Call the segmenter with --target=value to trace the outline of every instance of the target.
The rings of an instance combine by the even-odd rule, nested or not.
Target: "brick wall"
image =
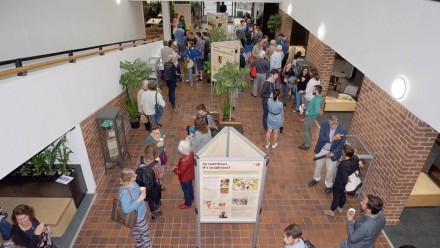
[[[434,129],[411,113],[365,76],[351,125],[350,134],[358,135],[374,155],[369,172],[364,185],[363,192],[378,195],[384,200],[385,212],[388,224],[397,224],[404,207],[438,134]]]
[[[288,14],[284,12],[280,9],[278,13],[281,17],[282,22],[279,33],[280,32],[283,33],[289,37],[289,41],[290,41],[291,33],[292,32],[293,18],[288,15]]]
[[[98,110],[82,121],[80,124],[84,139],[92,170],[96,183],[98,186],[105,175],[104,160],[101,148],[97,126],[96,122],[96,118],[97,114],[100,109]],[[126,115],[125,96],[123,92],[121,94],[102,107],[121,107],[123,112],[124,122],[126,126],[125,130],[129,130],[128,126],[129,126],[128,116]]]
[[[335,51],[312,34],[310,33],[309,35],[306,56],[306,60],[310,62],[314,67],[318,69],[320,76],[321,85],[323,88],[322,95],[323,93],[323,104],[325,101],[325,98],[327,94],[329,83],[332,72],[335,56]],[[321,108],[323,109],[324,103]]]

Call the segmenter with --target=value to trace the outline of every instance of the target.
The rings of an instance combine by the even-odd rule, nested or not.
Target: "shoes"
[[[15,247],[15,244],[12,240],[12,239],[9,240],[4,242],[2,247],[7,248],[11,248]]]
[[[269,143],[265,145],[265,147],[267,150],[270,146],[270,141]]]
[[[332,193],[332,188],[330,187],[331,188],[327,187],[326,186],[325,193],[328,194]]]
[[[337,207],[336,211],[339,213],[343,213],[343,209],[339,207]]]
[[[308,184],[309,187],[312,187],[318,183],[319,182],[314,179],[312,179]]]
[[[190,206],[188,206],[184,204],[180,204],[178,207],[180,208],[178,209],[187,209],[192,207]]]
[[[253,97],[258,97],[256,96],[251,93],[252,98]]]
[[[300,149],[305,150],[309,150],[310,146],[305,146],[305,144],[303,144],[297,147]]]
[[[276,143],[273,145],[272,146],[273,149],[277,147],[277,143]]]
[[[328,210],[326,210],[324,211],[325,215],[330,216],[335,216],[335,215],[334,211]]]
[[[172,106],[172,109],[175,109],[175,104],[170,105]]]
[[[159,211],[155,211],[157,212],[150,214],[152,215],[151,219],[154,220],[158,219],[158,217],[162,216],[163,212],[161,210]]]

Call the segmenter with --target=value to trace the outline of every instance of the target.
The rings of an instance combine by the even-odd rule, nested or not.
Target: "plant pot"
[[[130,124],[133,129],[138,129],[140,126],[140,121],[138,120],[134,121],[130,121]]]

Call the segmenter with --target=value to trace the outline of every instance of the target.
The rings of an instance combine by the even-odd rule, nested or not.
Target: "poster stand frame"
[[[265,185],[269,155],[262,153],[265,155],[259,158],[253,157],[229,157],[230,135],[230,130],[236,133],[240,133],[232,127],[225,127],[213,140],[223,133],[223,135],[227,135],[226,142],[226,157],[209,157],[209,160],[216,161],[252,161],[261,160],[263,163],[260,181],[259,196],[255,219],[242,221],[238,220],[228,221],[221,221],[224,219],[220,219],[217,221],[212,221],[206,220],[202,221],[201,214],[201,202],[200,198],[202,190],[200,184],[201,177],[200,172],[200,158],[199,153],[202,153],[212,141],[205,146],[198,154],[195,155],[195,200],[196,205],[195,209],[196,219],[196,248],[202,247],[201,244],[201,224],[254,224],[254,230],[251,248],[256,248],[257,240],[258,238],[259,222],[262,211],[262,204]],[[255,149],[261,150],[247,139],[243,140],[251,147]]]

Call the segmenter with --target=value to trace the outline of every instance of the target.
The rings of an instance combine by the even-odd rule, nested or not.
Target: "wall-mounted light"
[[[292,10],[292,5],[291,2],[288,6],[287,10],[287,14],[290,15]]]
[[[321,24],[318,29],[318,38],[321,40],[323,40],[325,36],[326,31],[325,26],[324,24]]]
[[[119,4],[120,6],[121,0],[115,0],[115,1],[118,6]]]
[[[397,77],[393,82],[391,88],[391,93],[394,98],[398,100],[402,100],[404,97],[406,95],[408,86],[406,80],[402,77]]]

